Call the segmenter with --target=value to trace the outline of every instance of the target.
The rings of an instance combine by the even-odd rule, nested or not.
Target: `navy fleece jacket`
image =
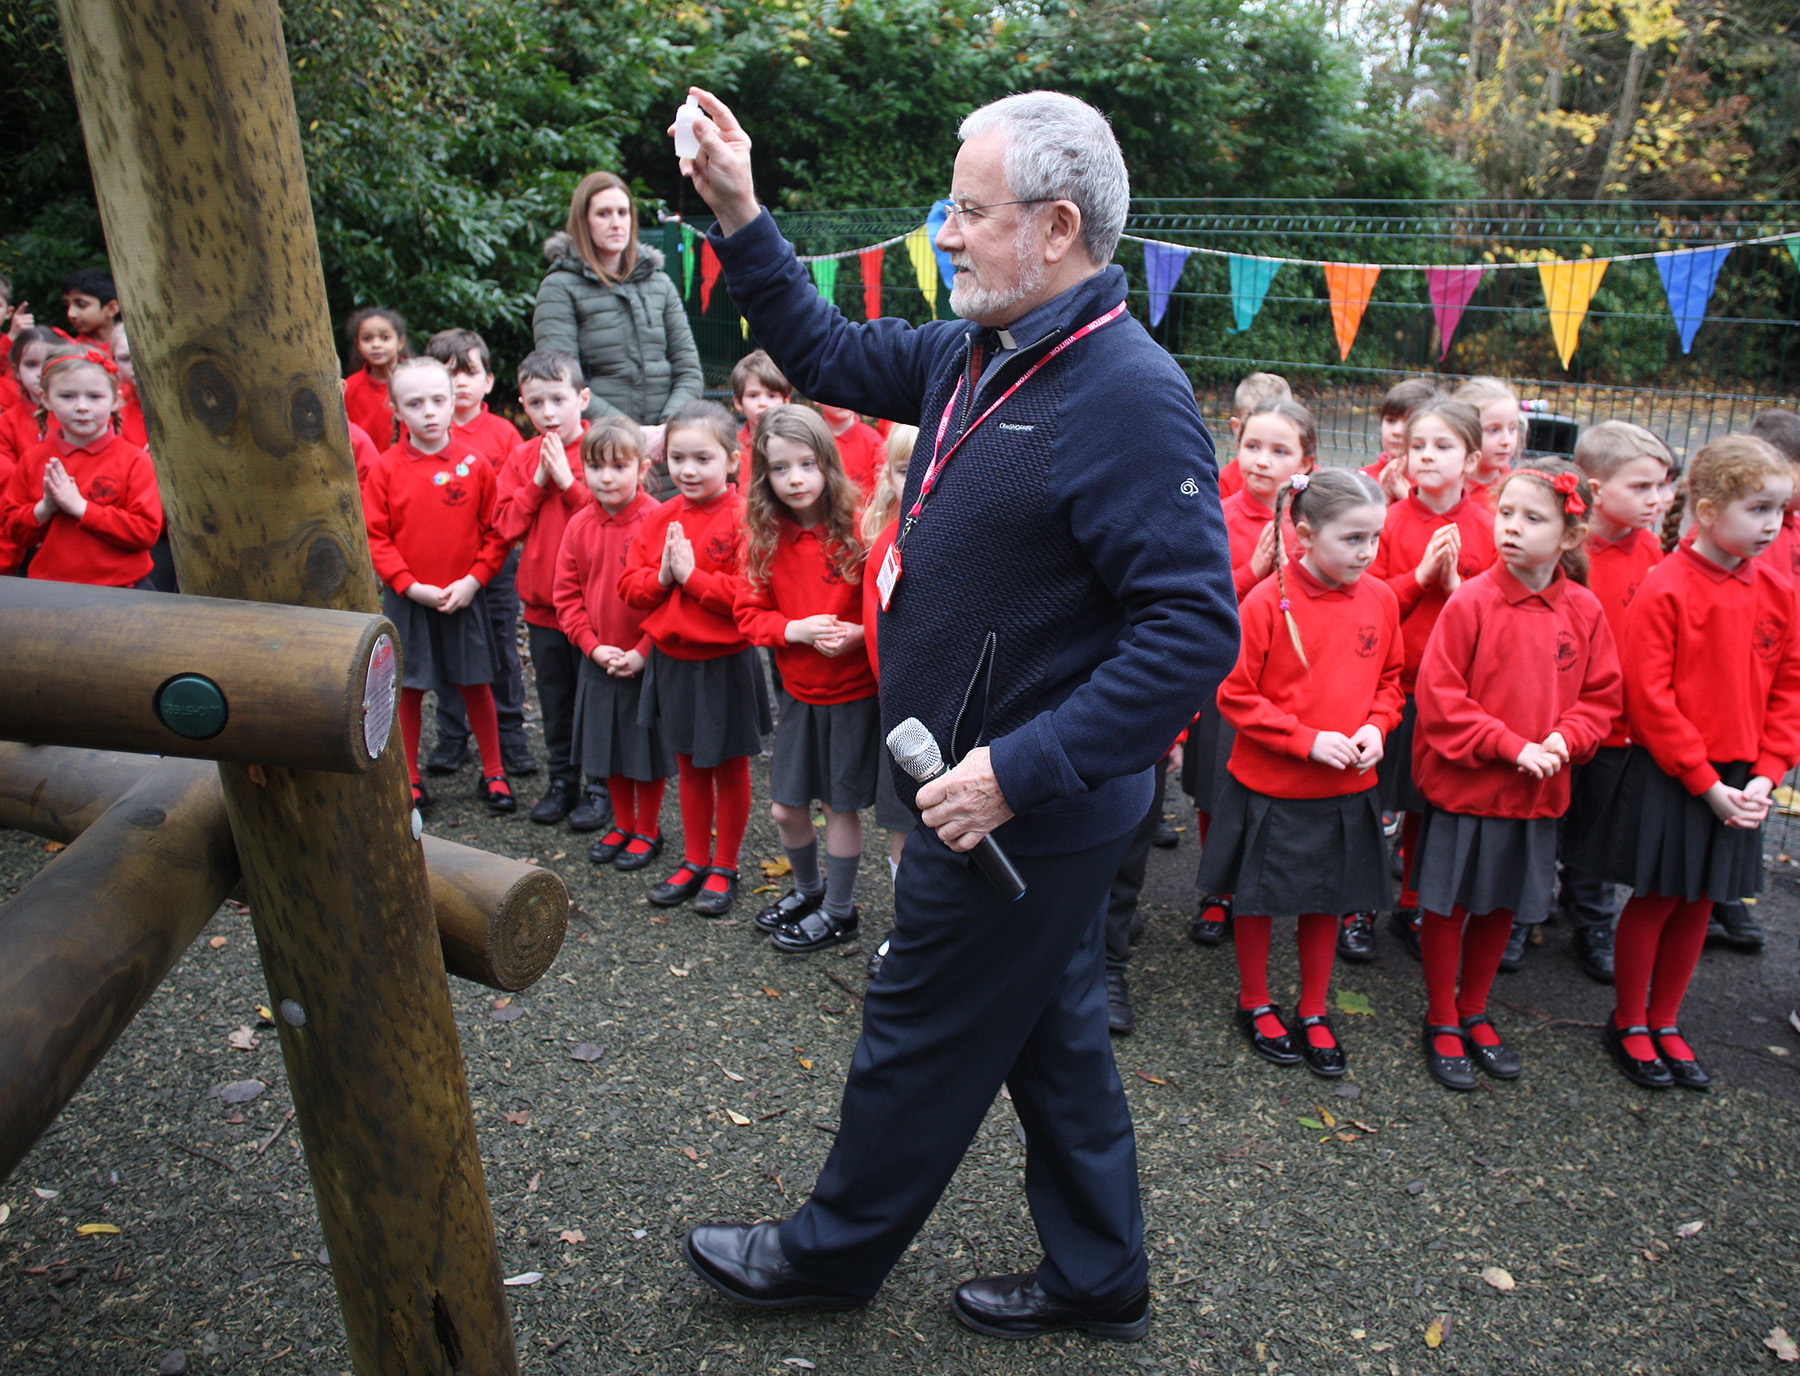
[[[914,716],[932,730],[949,760],[986,744],[1001,791],[1017,815],[994,838],[1014,854],[1060,853],[1100,844],[1136,827],[1150,803],[1154,767],[1232,666],[1238,647],[1237,615],[1212,447],[1185,374],[1128,314],[1063,350],[968,436],[900,544],[903,573],[880,625],[883,730]],[[734,301],[795,388],[819,400],[921,427],[900,512],[910,512],[930,463],[938,422],[962,379],[945,447],[1054,345],[1125,299],[1125,275],[1110,266],[1029,315],[1030,338],[984,378],[1000,343],[996,332],[964,321],[851,323],[824,300],[767,213],[729,237],[710,233]],[[917,786],[895,766],[901,797],[911,801]]]

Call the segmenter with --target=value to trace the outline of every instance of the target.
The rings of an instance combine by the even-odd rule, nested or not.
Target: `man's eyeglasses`
[[[1032,205],[1050,203],[1059,198],[1035,198],[980,205],[962,203],[947,198],[944,202],[946,223],[960,219],[964,225],[981,221],[993,210],[1013,205]]]

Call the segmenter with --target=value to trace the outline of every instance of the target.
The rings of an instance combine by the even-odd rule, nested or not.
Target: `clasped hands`
[[[864,628],[858,623],[846,622],[831,614],[823,613],[804,618],[788,621],[785,632],[787,643],[809,645],[828,658],[834,657],[864,642]]]
[[[643,669],[646,663],[645,656],[636,650],[601,644],[595,647],[589,658],[612,677],[629,678],[637,676]]]
[[[696,563],[693,547],[679,521],[670,524],[667,530],[659,571],[659,584],[666,588],[678,584],[685,585],[695,569]]]
[[[59,458],[51,457],[46,465],[43,476],[42,495],[33,512],[35,522],[40,525],[47,524],[56,512],[60,510],[79,522],[89,506],[74,479],[70,476]]]
[[[482,584],[470,573],[442,587],[417,581],[407,588],[405,595],[408,599],[446,615],[454,613],[470,605]]]
[[[1719,780],[1700,795],[1724,825],[1731,828],[1751,830],[1761,825],[1770,810],[1774,781],[1760,775],[1751,778],[1743,789],[1735,789]]]
[[[541,441],[538,465],[533,475],[533,483],[539,487],[555,487],[560,491],[565,491],[574,483],[574,474],[568,461],[564,445],[558,433],[553,431],[544,434]]]
[[[1370,722],[1349,736],[1335,731],[1319,731],[1308,755],[1310,760],[1338,769],[1354,768],[1363,773],[1378,764],[1384,755],[1384,739],[1380,730]]]
[[[1422,588],[1439,586],[1448,594],[1460,587],[1461,577],[1458,566],[1461,548],[1460,528],[1453,523],[1439,528],[1432,536],[1415,571],[1415,579]]]

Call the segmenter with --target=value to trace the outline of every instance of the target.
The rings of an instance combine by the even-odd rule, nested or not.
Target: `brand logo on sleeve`
[[[1191,497],[1199,495],[1200,489],[1199,484],[1190,476],[1184,480],[1180,487],[1180,491],[1183,495]]]

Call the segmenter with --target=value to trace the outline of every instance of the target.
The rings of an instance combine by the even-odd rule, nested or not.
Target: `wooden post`
[[[58,0],[63,31],[115,279],[128,315],[178,575],[192,594],[376,612],[378,589],[368,557],[276,0]],[[366,775],[219,766],[273,1007],[292,1009],[279,1031],[353,1363],[358,1373],[513,1373],[518,1365],[449,993],[397,740]]]

